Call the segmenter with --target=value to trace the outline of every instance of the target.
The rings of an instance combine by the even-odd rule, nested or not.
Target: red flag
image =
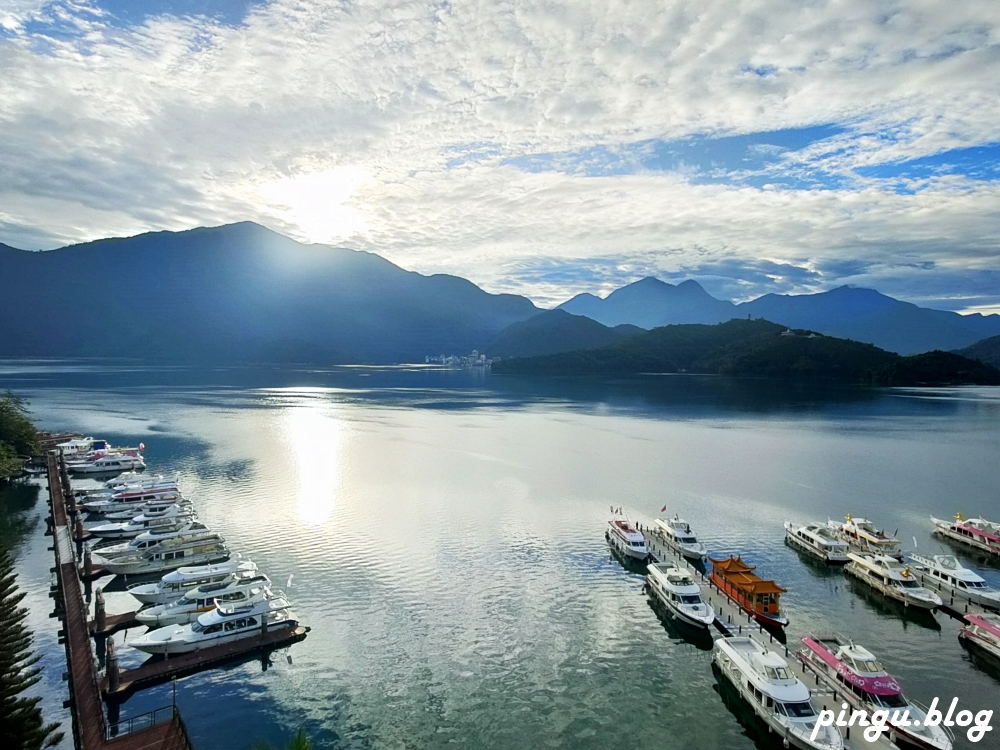
[[[667,508],[666,506],[663,506],[660,512],[666,512]]]
[[[143,443],[140,443],[139,446],[138,445],[140,451],[143,451],[145,446],[144,445]]]

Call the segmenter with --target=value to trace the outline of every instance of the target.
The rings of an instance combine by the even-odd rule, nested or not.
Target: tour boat
[[[57,444],[56,448],[59,450],[65,460],[70,460],[93,452],[102,450],[108,447],[107,441],[96,439],[92,437],[84,437]]]
[[[888,724],[898,739],[925,750],[950,750],[954,739],[944,726],[927,726],[926,721],[926,708],[905,697],[896,679],[885,671],[881,664],[870,651],[837,634],[819,634],[806,636],[802,641],[806,648],[799,651],[796,655],[807,669],[845,700],[852,709],[869,712],[890,710]],[[906,711],[910,727],[893,720],[894,715],[901,720]]]
[[[151,529],[141,533],[130,541],[101,547],[93,548],[93,551],[108,559],[158,546],[166,547],[184,542],[193,538],[206,537],[215,534],[204,523],[189,521],[176,528],[172,527],[157,529]]]
[[[740,696],[782,741],[785,745],[806,750],[843,750],[844,740],[835,726],[817,726],[818,714],[812,703],[809,688],[794,675],[784,658],[777,653],[769,650],[752,638],[744,636],[717,638],[713,650],[713,661],[737,691]]]
[[[931,516],[931,520],[935,527],[934,534],[965,545],[994,556],[1000,556],[1000,523],[992,522],[982,518],[963,519],[962,514],[956,514],[956,520],[952,522],[945,521]]]
[[[281,629],[297,628],[298,621],[289,609],[289,604],[284,595],[264,590],[253,599],[239,606],[228,606],[220,604],[211,611],[200,615],[195,622],[185,625],[172,625],[153,630],[129,642],[128,646],[152,654],[170,654],[187,653]]]
[[[189,591],[203,585],[229,580],[236,574],[256,574],[257,566],[251,561],[242,559],[241,555],[237,554],[228,561],[210,565],[182,567],[165,575],[158,582],[132,584],[126,587],[127,591],[142,604],[164,604],[182,597]]]
[[[145,461],[138,451],[128,451],[122,452],[111,452],[80,463],[67,463],[67,469],[73,473],[107,473],[138,469],[145,469]]]
[[[921,586],[915,573],[910,567],[904,565],[894,558],[884,555],[849,553],[850,561],[844,570],[888,597],[896,600],[909,607],[915,607],[932,611],[942,604],[941,598],[936,594]]]
[[[255,572],[241,572],[232,574],[224,580],[212,583],[203,584],[186,592],[179,598],[166,603],[139,610],[135,618],[142,624],[150,628],[155,628],[194,622],[200,615],[212,610],[219,603],[229,606],[242,604],[269,588],[271,583],[266,575]]]
[[[678,552],[684,557],[696,562],[700,561],[706,556],[706,549],[704,544],[700,543],[692,532],[689,524],[676,514],[672,519],[655,519],[654,523],[659,536],[667,546]]]
[[[989,613],[974,615],[965,615],[965,624],[959,631],[958,638],[979,647],[997,659],[1000,659],[1000,615]]]
[[[191,501],[182,497],[165,497],[147,502],[135,508],[120,511],[101,514],[104,522],[129,521],[140,515],[157,515],[176,505],[188,509],[193,507]]]
[[[606,537],[610,545],[624,556],[642,561],[646,560],[649,556],[650,552],[648,543],[644,536],[629,521],[622,519],[614,519],[609,522]]]
[[[786,591],[771,580],[764,580],[753,573],[755,566],[748,565],[739,557],[730,556],[726,561],[709,558],[712,564],[710,576],[713,583],[745,612],[756,618],[762,624],[781,628],[788,624],[788,618],[781,612],[779,602],[780,595]]]
[[[982,606],[995,609],[1000,608],[1000,590],[992,587],[980,576],[970,569],[965,567],[952,555],[938,555],[924,556],[910,554],[911,568],[925,586],[947,593],[947,595],[965,599]]]
[[[886,555],[901,560],[902,554],[900,547],[900,541],[893,535],[889,535],[883,530],[877,529],[875,525],[867,519],[861,518],[854,518],[849,514],[846,518],[846,523],[840,524],[828,520],[828,525],[838,536],[849,544],[854,551],[862,553],[868,553],[876,555]]]
[[[135,516],[129,521],[106,523],[85,527],[92,536],[109,539],[117,539],[134,537],[148,530],[171,527],[179,528],[193,518],[194,513],[191,508],[174,504],[161,511],[153,511]]]
[[[829,564],[845,564],[849,561],[848,554],[850,550],[850,545],[838,537],[828,524],[815,522],[799,524],[787,520],[784,524],[786,541],[792,546],[805,552]]]
[[[102,515],[111,512],[119,512],[133,509],[150,502],[167,499],[176,499],[180,496],[178,487],[172,483],[156,487],[118,492],[109,497],[95,496],[88,497],[79,505],[88,512]]]
[[[708,628],[715,622],[715,610],[703,600],[700,587],[692,578],[690,571],[668,563],[647,565],[647,591],[657,600],[676,618],[690,625],[701,628]]]
[[[203,537],[188,539],[174,545],[155,545],[134,553],[107,559],[96,553],[92,557],[93,564],[117,575],[130,575],[165,572],[187,565],[198,565],[224,561],[229,558],[230,554],[224,540],[220,535],[213,533]]]

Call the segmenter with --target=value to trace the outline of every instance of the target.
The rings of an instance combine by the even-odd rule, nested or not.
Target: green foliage
[[[286,747],[286,750],[312,750],[313,746],[311,739],[305,733],[304,728],[299,728],[292,737]],[[266,743],[261,743],[257,745],[255,750],[272,750],[272,747]]]
[[[18,457],[37,453],[39,449],[38,433],[29,416],[26,401],[8,391],[0,397],[0,479],[18,475],[21,471],[22,465]]]
[[[823,380],[883,385],[1000,384],[1000,371],[957,355],[939,352],[903,357],[868,344],[788,328],[762,320],[732,320],[718,325],[671,325],[628,337],[613,345],[597,349],[502,361],[493,365],[493,372],[500,373],[624,376],[645,373],[668,373],[685,372],[766,378]]]
[[[19,605],[25,595],[18,591],[13,559],[8,551],[2,550],[0,554],[0,737],[4,738],[4,748],[12,750],[38,750],[59,744],[63,736],[56,723],[44,724],[39,706],[40,697],[25,698],[20,695],[40,679],[40,669],[35,666],[37,659],[31,652],[31,634],[23,623],[28,611]]]
[[[6,486],[0,485],[0,549],[13,549],[23,541],[39,522],[39,516],[32,512],[39,496],[40,488],[37,484],[14,482]]]

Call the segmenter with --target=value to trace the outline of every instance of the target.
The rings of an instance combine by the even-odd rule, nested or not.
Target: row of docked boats
[[[58,444],[57,448],[61,454],[67,471],[74,474],[109,474],[129,471],[144,470],[146,466],[143,456],[144,445],[140,443],[139,447],[112,447],[108,441],[89,437],[71,440]]]
[[[90,548],[92,561],[109,572],[123,576],[162,573],[158,581],[127,584],[126,590],[142,605],[134,617],[150,630],[128,642],[131,647],[150,654],[175,654],[186,653],[279,630],[296,628],[299,624],[284,593],[273,589],[270,579],[253,562],[231,554],[223,537],[198,521],[192,503],[181,495],[176,477],[130,471],[89,489],[77,490],[79,505],[98,521],[85,526],[98,543]]]

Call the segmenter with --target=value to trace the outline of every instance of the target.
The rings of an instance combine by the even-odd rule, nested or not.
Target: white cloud
[[[582,273],[572,282],[529,272],[548,261],[618,259],[622,281],[641,268],[665,272],[742,259],[830,269],[836,260],[864,260],[870,270],[850,279],[919,277],[926,265],[971,272],[1000,270],[998,185],[953,177],[936,179],[908,196],[873,180],[836,190],[805,191],[691,184],[681,173],[602,176],[517,170],[506,159],[706,133],[745,133],[826,123],[846,124],[848,133],[794,156],[846,176],[854,168],[1000,140],[1000,7],[994,3],[886,2],[572,2],[468,3],[278,0],[256,9],[236,28],[203,18],[154,17],[135,27],[115,27],[106,16],[67,3],[46,11],[61,32],[26,31],[25,19],[38,16],[41,4],[18,0],[0,18],[0,131],[0,242],[45,247],[114,234],[253,219],[303,239],[364,247],[417,270],[450,270],[497,290],[520,291],[548,302],[591,287]],[[814,283],[833,284],[837,275],[825,269]],[[465,151],[477,154],[471,162],[448,166]]]

